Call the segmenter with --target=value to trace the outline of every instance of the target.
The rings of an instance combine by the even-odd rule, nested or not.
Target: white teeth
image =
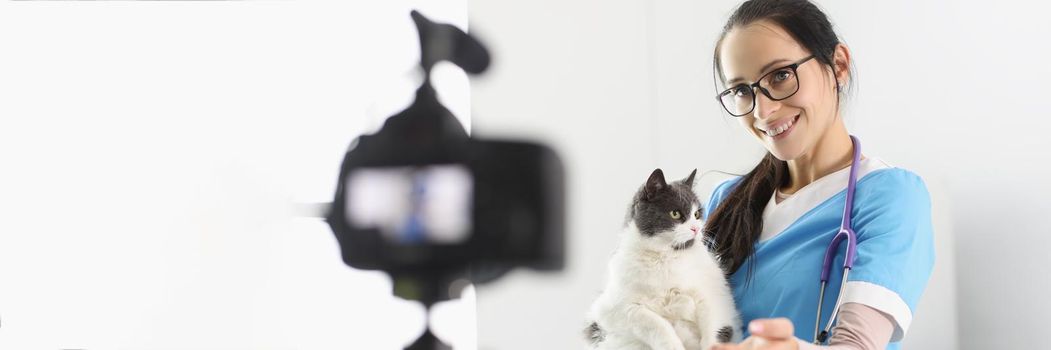
[[[786,123],[778,127],[768,130],[764,131],[768,137],[773,137],[778,135],[782,133],[786,130],[790,128],[794,123],[794,117]]]

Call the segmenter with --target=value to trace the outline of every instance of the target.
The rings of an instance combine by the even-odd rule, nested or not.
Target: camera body
[[[386,271],[392,275],[435,276],[465,276],[477,283],[492,280],[513,267],[527,267],[540,270],[559,270],[563,267],[564,244],[564,213],[563,167],[555,152],[541,144],[517,141],[485,141],[469,137],[454,116],[437,101],[433,88],[425,83],[417,92],[416,102],[407,109],[389,118],[381,130],[374,134],[361,136],[353,143],[342,164],[335,198],[326,217],[341,246],[343,262],[355,268]]]

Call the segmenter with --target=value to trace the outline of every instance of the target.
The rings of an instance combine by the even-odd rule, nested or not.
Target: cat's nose
[[[698,233],[699,229],[699,227],[697,226],[691,226],[690,228],[692,232],[696,235]]]

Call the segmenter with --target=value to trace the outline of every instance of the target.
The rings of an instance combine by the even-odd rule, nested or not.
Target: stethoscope
[[[820,277],[821,285],[815,322],[814,339],[814,344],[824,343],[828,338],[834,320],[836,319],[849,273],[853,266],[856,255],[857,236],[851,225],[851,217],[855,188],[857,180],[857,166],[860,156],[860,144],[857,138],[851,134],[850,138],[853,144],[853,158],[850,169],[844,209],[841,226],[827,248],[824,258],[822,270]],[[843,266],[843,274],[837,299],[831,315],[824,329],[819,334],[822,305],[832,266],[840,241],[847,239],[847,248]]]

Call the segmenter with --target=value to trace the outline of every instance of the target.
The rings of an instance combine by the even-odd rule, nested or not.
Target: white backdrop
[[[417,34],[408,13],[413,6],[432,18],[466,27],[466,1],[386,1],[378,2],[318,1],[214,2],[0,2],[0,349],[399,349],[422,329],[423,319],[418,305],[391,298],[390,280],[380,273],[351,270],[342,263],[333,235],[320,219],[299,218],[296,203],[331,201],[342,156],[353,136],[376,129],[386,116],[406,106],[419,79],[412,74],[418,58]],[[473,347],[473,306],[453,303],[439,310],[437,329],[464,347]],[[450,107],[469,119],[466,76],[444,68],[436,73],[438,88]]]

